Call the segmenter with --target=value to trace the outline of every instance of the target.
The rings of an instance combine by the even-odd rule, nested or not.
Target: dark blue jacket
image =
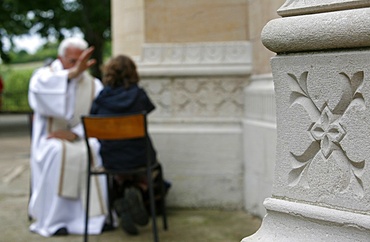
[[[134,85],[127,89],[121,87],[113,89],[108,86],[105,87],[94,101],[91,108],[91,114],[107,115],[116,114],[125,114],[136,113],[144,111],[148,113],[155,109],[155,107],[144,90],[136,85]],[[145,146],[145,141],[142,139],[134,139],[136,140],[118,141],[101,141],[101,146],[100,153],[102,157],[104,166],[111,169],[130,169],[146,165],[146,160],[144,152]],[[156,154],[149,137],[150,147],[151,147],[150,151],[155,161],[156,157]]]

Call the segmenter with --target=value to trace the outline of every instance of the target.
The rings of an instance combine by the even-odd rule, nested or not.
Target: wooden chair
[[[112,186],[110,177],[113,175],[122,174],[126,175],[131,174],[146,174],[148,182],[149,197],[150,205],[150,215],[152,219],[152,228],[154,240],[155,242],[159,241],[156,219],[156,212],[154,186],[152,176],[153,170],[160,168],[159,162],[155,161],[153,162],[154,157],[152,157],[148,140],[146,113],[142,113],[138,114],[135,114],[115,116],[99,116],[97,115],[83,116],[82,121],[85,132],[85,142],[87,146],[88,157],[86,199],[86,207],[84,241],[87,242],[88,238],[89,203],[90,191],[90,176],[105,174],[107,176],[108,192],[108,207],[110,219],[112,223],[112,194],[111,196]],[[92,167],[92,155],[89,144],[88,139],[93,137],[102,140],[126,140],[140,138],[144,138],[146,142],[146,148],[142,151],[146,153],[147,161],[147,165],[133,170],[109,170],[102,167]],[[159,201],[163,219],[163,226],[166,231],[168,229],[165,205],[165,193],[164,186],[161,185],[159,190],[160,192],[160,197]],[[160,182],[163,184],[163,174],[161,170],[159,173]]]

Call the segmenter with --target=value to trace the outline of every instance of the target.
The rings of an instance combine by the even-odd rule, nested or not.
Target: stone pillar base
[[[242,242],[257,241],[282,241],[286,242],[315,241],[335,242],[357,241],[366,242],[370,241],[370,169],[369,165],[370,157],[370,82],[369,49],[370,37],[369,18],[370,10],[369,1],[337,0],[287,0],[280,12],[284,17],[270,21],[262,32],[262,41],[267,48],[277,53],[271,62],[275,89],[277,118],[277,141],[275,174],[271,199],[264,200],[267,213],[258,232]]]
[[[253,235],[242,240],[242,242],[259,241],[267,242],[272,241],[276,242],[283,241],[293,241],[297,242],[302,241],[339,241],[343,242],[364,241],[368,241],[370,237],[370,217],[365,215],[307,204],[293,202],[271,198],[265,200],[264,204],[268,212],[263,221],[261,228]]]

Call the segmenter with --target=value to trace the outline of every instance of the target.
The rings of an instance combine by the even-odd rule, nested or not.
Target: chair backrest
[[[82,116],[82,121],[84,128],[86,137],[94,137],[98,139],[105,140],[119,140],[139,138],[145,138],[147,135],[146,113],[141,113],[139,114],[131,114],[108,116],[96,115]]]

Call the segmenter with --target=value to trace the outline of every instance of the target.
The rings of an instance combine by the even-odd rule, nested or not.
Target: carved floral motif
[[[292,169],[289,174],[289,182],[290,186],[295,186],[299,184],[309,189],[308,169],[314,161],[321,160],[328,161],[334,151],[341,153],[336,157],[344,160],[349,170],[347,179],[355,181],[357,195],[363,196],[364,192],[363,183],[361,178],[365,164],[365,160],[351,160],[341,146],[341,141],[346,135],[346,130],[341,123],[341,119],[346,116],[346,112],[353,104],[360,105],[365,109],[365,104],[363,96],[360,90],[363,84],[364,76],[363,72],[359,71],[350,78],[346,73],[339,73],[345,81],[346,90],[333,111],[330,109],[326,102],[321,108],[313,101],[307,88],[308,72],[304,72],[298,77],[293,74],[289,73],[289,84],[291,91],[290,102],[292,106],[297,104],[303,106],[311,118],[312,122],[307,134],[311,136],[311,143],[302,154],[295,154],[291,152],[292,156],[295,158],[292,165]],[[323,159],[314,159],[321,153]],[[348,182],[347,187],[343,187],[342,192],[352,183]]]
[[[338,120],[338,116],[333,114],[330,109],[326,106],[321,114],[320,118],[312,127],[310,131],[315,140],[320,141],[321,150],[326,159],[329,157],[333,150],[339,149],[338,145],[340,141],[344,136],[346,132],[344,130]]]

